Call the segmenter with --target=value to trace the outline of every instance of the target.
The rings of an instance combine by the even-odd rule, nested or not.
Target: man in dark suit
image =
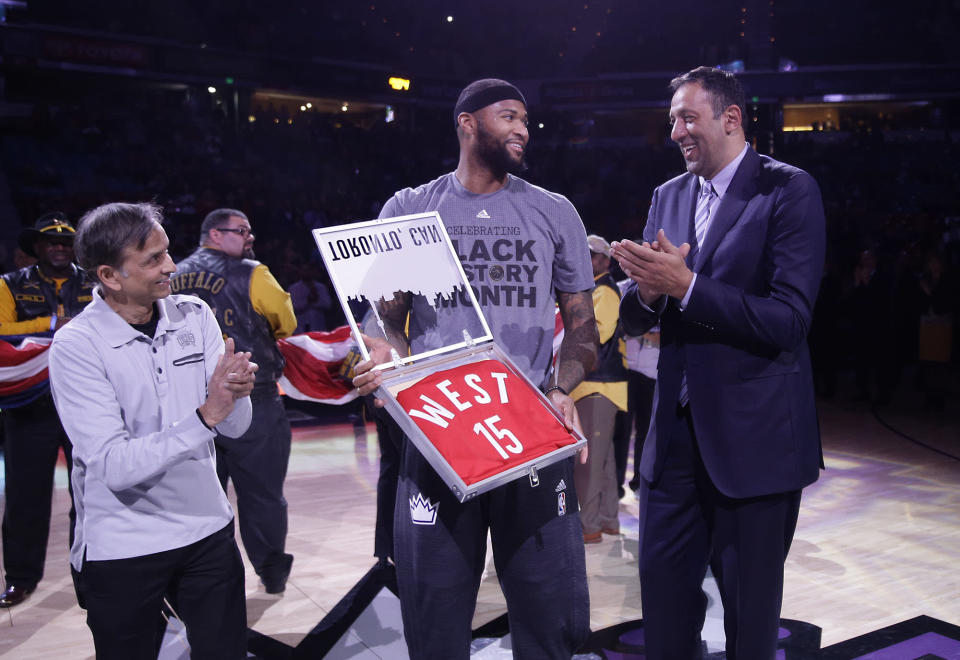
[[[699,658],[707,598],[700,587],[709,563],[714,570],[723,602],[728,659],[755,660],[775,657],[783,586],[783,566],[795,530],[802,488],[817,479],[822,462],[810,363],[806,340],[824,259],[824,215],[819,189],[808,173],[754,152],[744,140],[744,93],[734,75],[702,66],[672,80],[671,137],[680,147],[688,171],[655,189],[642,243],[625,240],[614,244],[614,254],[632,281],[621,303],[621,317],[627,334],[638,335],[660,322],[661,348],[654,417],[641,459],[640,568],[647,658]]]

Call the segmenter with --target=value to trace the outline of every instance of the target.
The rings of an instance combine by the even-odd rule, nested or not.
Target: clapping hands
[[[661,295],[669,295],[679,299],[685,295],[693,276],[685,261],[691,247],[687,242],[677,246],[673,245],[661,228],[657,235],[657,239],[651,243],[645,241],[639,244],[630,240],[617,241],[611,244],[612,257],[616,258],[625,274],[637,283],[640,295],[644,302],[649,304]]]
[[[213,427],[220,423],[232,412],[235,401],[250,394],[252,390],[258,365],[250,360],[251,354],[247,352],[234,352],[235,345],[231,337],[225,340],[225,351],[220,357],[207,385],[207,400],[198,408],[208,426]]]

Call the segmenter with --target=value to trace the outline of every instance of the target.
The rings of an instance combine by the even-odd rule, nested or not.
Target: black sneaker
[[[266,593],[271,594],[279,594],[284,592],[287,580],[289,576],[293,560],[293,555],[289,554],[284,554],[283,559],[278,565],[264,569],[261,575],[261,582],[264,586]]]

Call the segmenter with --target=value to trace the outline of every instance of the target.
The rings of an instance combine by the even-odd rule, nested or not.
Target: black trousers
[[[292,556],[285,554],[285,543],[288,526],[287,503],[283,494],[283,486],[287,470],[291,446],[291,429],[280,395],[275,392],[264,394],[256,392],[251,396],[253,416],[249,429],[239,438],[216,437],[218,475],[225,490],[228,479],[233,481],[237,499],[237,513],[240,535],[248,557],[258,575],[272,577],[276,573],[288,571]]]
[[[2,525],[3,555],[6,583],[33,590],[42,578],[49,533],[54,474],[58,453],[62,447],[67,463],[69,479],[72,463],[72,447],[61,425],[51,397],[47,395],[23,407],[4,410],[2,414],[5,434],[5,507]],[[75,512],[72,501],[72,489],[71,498],[69,535],[72,545],[75,517]]]
[[[246,612],[243,564],[235,541],[232,520],[227,526],[211,535],[185,547],[132,558],[98,561],[84,560],[79,579],[80,591],[87,610],[87,623],[93,634],[97,660],[152,660],[156,658],[163,632],[157,625],[165,595],[185,625],[192,658],[196,660],[238,660],[246,657]]]
[[[380,466],[377,484],[377,502],[374,549],[374,556],[384,559],[393,557],[394,537],[393,530],[397,485],[401,460],[401,453],[404,441],[404,433],[382,408],[377,409],[370,405],[368,409],[376,424],[380,454]]]
[[[628,374],[628,412],[617,411],[614,442],[618,486],[622,486],[626,478],[630,436],[634,433],[634,473],[629,483],[632,490],[637,490],[640,481],[639,470],[640,459],[651,417],[654,392],[656,381],[639,372],[630,370]]]
[[[783,586],[783,569],[798,518],[801,490],[738,500],[724,496],[713,485],[701,459],[688,413],[679,414],[669,430],[669,449],[662,475],[654,486],[641,479],[640,521],[640,572],[646,651],[646,657],[653,660],[701,658],[701,633],[708,600],[701,587],[708,565],[713,567],[723,603],[727,658],[731,660],[773,660],[776,653]]]
[[[394,530],[396,567],[405,637],[411,660],[467,660],[469,656],[472,618],[485,562],[487,532],[491,537],[497,574],[506,600],[514,659],[568,660],[589,634],[589,601],[585,569],[585,556],[573,477],[573,459],[563,460],[539,471],[539,485],[533,488],[527,478],[518,479],[461,504],[409,440],[405,445],[398,490]],[[437,506],[433,521],[425,513],[430,506]],[[419,501],[419,523],[411,512]]]

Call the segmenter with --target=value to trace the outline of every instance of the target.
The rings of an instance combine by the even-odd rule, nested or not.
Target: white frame
[[[468,486],[405,411],[395,397],[397,392],[434,372],[486,359],[498,359],[530,388],[547,411],[562,424],[565,420],[535,383],[531,382],[494,341],[489,327],[439,214],[432,211],[330,227],[314,229],[313,235],[364,361],[371,358],[363,341],[361,332],[348,302],[355,292],[344,280],[343,273],[338,271],[337,262],[343,258],[332,253],[330,239],[355,236],[370,228],[401,227],[413,222],[430,221],[439,229],[456,271],[445,273],[451,281],[457,278],[469,297],[484,334],[478,337],[469,337],[465,331],[463,341],[409,356],[397,356],[394,361],[378,365],[374,369],[383,370],[383,384],[373,394],[384,402],[387,411],[462,503],[507,482],[529,475],[532,484],[537,480],[537,470],[576,453],[588,443],[580,432],[570,431],[574,443],[532,459]]]
[[[329,249],[329,240],[334,237],[351,236],[371,227],[382,228],[425,220],[431,220],[440,231],[456,269],[455,275],[459,275],[459,281],[469,297],[483,330],[483,334],[449,345],[408,356],[401,356],[398,361],[377,365],[374,369],[387,369],[413,363],[419,360],[456,351],[484,341],[492,340],[492,334],[469,282],[440,217],[436,211],[373,220],[337,226],[314,229],[313,235],[355,339],[365,361],[370,359],[369,353],[362,340],[361,332],[348,303],[349,299],[354,291],[343,280]]]

